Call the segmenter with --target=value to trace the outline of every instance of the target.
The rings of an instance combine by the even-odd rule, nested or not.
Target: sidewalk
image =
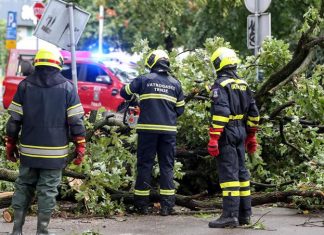
[[[58,235],[74,235],[89,231],[95,232],[106,235],[209,235],[220,234],[225,235],[229,234],[242,235],[257,235],[261,234],[274,235],[319,235],[324,234],[324,227],[315,227],[295,226],[302,224],[310,218],[313,221],[324,221],[324,212],[318,214],[302,215],[297,214],[296,210],[281,208],[254,208],[253,223],[261,216],[270,211],[270,213],[266,214],[261,220],[265,226],[265,230],[256,230],[240,228],[232,229],[212,229],[208,228],[208,223],[209,219],[192,216],[170,216],[166,217],[156,216],[132,216],[116,219],[81,219],[77,220],[57,218],[52,220],[49,227],[51,232],[55,232]],[[32,216],[28,216],[24,228],[24,235],[31,235],[35,234],[36,222],[36,217]],[[6,234],[11,231],[12,225],[7,223],[1,218],[0,221],[0,234]],[[320,226],[323,226],[323,223],[316,223]],[[2,209],[0,212],[2,215]]]

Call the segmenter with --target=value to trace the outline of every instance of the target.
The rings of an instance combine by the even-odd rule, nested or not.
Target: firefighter
[[[85,150],[85,128],[82,120],[84,112],[77,93],[72,83],[63,77],[60,72],[62,69],[63,59],[60,53],[57,49],[40,49],[37,53],[34,60],[35,71],[20,83],[16,93],[8,109],[10,116],[6,128],[6,156],[9,161],[16,162],[19,158],[20,162],[19,175],[15,183],[15,190],[12,201],[12,206],[14,210],[14,223],[12,235],[20,235],[25,221],[25,217],[36,190],[38,209],[37,234],[50,234],[48,230],[51,214],[56,204],[55,198],[58,193],[57,188],[61,180],[62,170],[66,164],[68,154],[69,134],[71,134],[75,147],[75,155],[74,164],[79,165],[83,161]],[[19,140],[19,153],[17,144]]]
[[[138,134],[137,159],[137,175],[135,187],[134,198],[135,208],[142,214],[147,214],[149,206],[149,197],[151,186],[151,175],[156,155],[157,153],[160,170],[160,185],[161,207],[160,214],[166,216],[172,213],[175,202],[175,188],[173,180],[173,174],[176,140],[176,133],[177,129],[176,124],[177,119],[184,111],[184,99],[181,85],[179,81],[170,75],[170,64],[168,54],[162,50],[155,50],[146,57],[145,65],[150,69],[150,73],[138,76],[131,83],[124,86],[121,91],[121,96],[127,100],[131,99],[132,95],[135,93],[139,95],[140,105],[140,114],[136,130]]]
[[[211,61],[217,73],[217,78],[211,90],[211,99],[212,103],[211,112],[211,116],[212,120],[209,132],[210,139],[208,145],[208,151],[210,155],[216,158],[220,186],[222,190],[223,200],[223,211],[221,216],[216,220],[210,222],[209,227],[216,228],[233,227],[250,223],[251,209],[250,176],[248,171],[245,166],[245,148],[249,154],[256,152],[257,146],[256,134],[259,120],[259,113],[248,84],[238,76],[236,71],[239,60],[233,49],[222,47],[216,50],[211,57]]]

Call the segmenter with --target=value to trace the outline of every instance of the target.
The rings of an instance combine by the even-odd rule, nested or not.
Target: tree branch
[[[280,135],[282,139],[282,143],[288,146],[293,149],[297,152],[302,155],[309,161],[311,160],[307,155],[302,152],[299,148],[292,144],[288,142],[284,134],[284,124],[282,120],[280,120],[279,127],[280,131]]]
[[[312,22],[312,23],[306,33],[302,34],[302,35],[298,42],[296,50],[295,50],[293,58],[282,68],[278,71],[271,75],[269,79],[265,81],[255,95],[256,102],[260,108],[262,106],[269,96],[269,91],[277,86],[291,75],[296,70],[303,64],[303,62],[308,55],[311,49],[316,45],[322,42],[322,36],[314,40],[311,39],[310,36],[313,32],[319,22],[316,20]],[[319,15],[322,16],[324,11],[324,4],[322,0],[321,8]]]
[[[321,123],[318,122],[307,120],[300,119],[299,122],[299,123],[303,125],[313,126],[317,126]],[[295,119],[291,117],[285,117],[287,116],[283,117],[284,120],[288,121],[292,121]]]
[[[320,43],[324,41],[324,36],[320,36],[322,37],[319,37],[315,39],[312,41],[311,41],[304,45],[304,48],[309,49],[315,46],[320,44]]]
[[[291,106],[295,104],[295,101],[288,101],[288,102],[277,107],[269,116],[270,119],[273,119],[280,114],[280,112],[286,108]]]
[[[125,126],[121,121],[111,117],[115,117],[114,116],[113,114],[109,114],[109,115],[104,118],[105,119],[100,120],[95,123],[94,122],[94,126],[91,130],[87,131],[86,140],[88,142],[96,131],[103,127],[107,125],[110,126],[117,126],[121,129],[119,130],[125,130],[129,127]]]
[[[278,185],[276,184],[268,184],[260,183],[252,181],[250,181],[251,185],[252,185],[265,188],[271,188],[280,187],[294,183],[294,181],[288,181]]]
[[[269,98],[269,91],[278,85],[282,82],[288,77],[297,69],[299,68],[309,53],[309,49],[303,49],[294,57],[293,57],[289,63],[285,65],[282,69],[275,73],[270,76],[270,78],[263,83],[260,88],[256,93],[255,95],[256,103],[258,104],[259,108],[262,106],[265,101],[268,96]]]
[[[299,67],[283,81],[269,91],[270,94],[274,94],[276,91],[280,89],[290,81],[296,77],[299,74],[303,72],[307,69],[309,65],[312,61],[313,57],[314,59],[315,52],[316,51],[312,50],[310,52]]]

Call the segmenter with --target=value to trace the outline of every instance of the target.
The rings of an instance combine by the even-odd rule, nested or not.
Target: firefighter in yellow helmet
[[[250,223],[251,209],[250,176],[248,171],[245,166],[245,149],[250,153],[255,153],[257,146],[256,135],[259,119],[259,113],[252,94],[247,83],[239,77],[236,71],[239,60],[234,50],[223,47],[216,50],[211,57],[211,61],[217,73],[217,77],[211,91],[211,125],[209,131],[210,139],[208,145],[208,151],[212,157],[216,157],[220,185],[223,195],[223,211],[221,217],[209,223],[209,227],[216,228],[221,228],[229,226],[233,227]]]
[[[172,212],[175,201],[175,188],[173,180],[173,174],[175,151],[177,125],[176,127],[177,118],[183,113],[185,104],[181,85],[179,81],[170,75],[170,64],[168,54],[162,50],[156,50],[148,55],[145,62],[146,66],[150,69],[150,73],[141,75],[122,88],[120,95],[129,101],[134,93],[139,94],[140,106],[140,115],[136,129],[138,134],[137,157],[137,175],[135,187],[134,198],[135,206],[141,214],[147,214],[149,206],[149,197],[151,185],[151,176],[156,154],[158,157],[160,172],[161,215],[166,216]]]
[[[77,93],[72,83],[63,77],[60,72],[62,69],[63,59],[60,53],[57,49],[40,49],[37,53],[34,60],[35,71],[20,83],[12,102],[8,109],[10,116],[6,128],[6,151],[8,160],[14,162],[20,161],[19,175],[15,183],[15,191],[12,201],[12,206],[14,210],[14,223],[12,235],[21,235],[23,226],[28,208],[36,192],[37,192],[38,213],[37,234],[49,234],[48,227],[52,211],[56,204],[55,198],[58,192],[57,188],[60,183],[61,179],[62,170],[66,165],[68,153],[69,137],[69,131],[75,145],[75,155],[74,164],[81,164],[85,151],[85,128],[83,123],[83,119],[84,112]],[[19,153],[17,144],[19,140]]]

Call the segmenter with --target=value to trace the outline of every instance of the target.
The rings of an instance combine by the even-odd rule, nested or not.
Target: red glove
[[[219,155],[218,141],[220,137],[220,135],[223,130],[224,129],[216,129],[211,127],[209,130],[210,140],[209,138],[208,149],[209,154],[213,157],[215,157]]]
[[[251,154],[255,153],[257,149],[258,144],[257,141],[256,136],[257,128],[250,128],[248,131],[247,138],[246,136],[245,143],[245,147],[248,153]]]
[[[19,156],[18,150],[16,144],[16,140],[12,137],[7,136],[5,137],[6,145],[6,159],[12,162],[17,162],[17,159]]]
[[[73,162],[76,165],[80,165],[83,161],[85,153],[86,147],[86,142],[85,137],[81,136],[78,136],[73,138],[75,146],[75,158]]]

